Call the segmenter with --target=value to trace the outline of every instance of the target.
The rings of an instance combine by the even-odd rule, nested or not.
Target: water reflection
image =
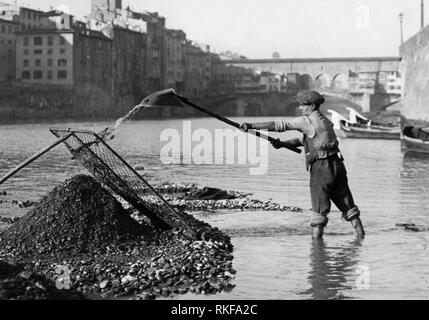
[[[404,153],[404,164],[412,164],[417,162],[420,163],[424,164],[429,165],[429,154],[413,152],[411,151],[407,151],[405,152]]]
[[[345,298],[342,294],[343,291],[354,289],[347,280],[347,276],[355,273],[359,261],[358,257],[360,252],[360,248],[362,244],[362,239],[357,238],[343,247],[329,247],[324,240],[313,239],[310,255],[310,270],[308,278],[311,288],[302,293],[306,295],[310,295],[311,299],[321,300]]]
[[[424,225],[428,225],[427,214],[429,207],[429,198],[426,196],[429,191],[429,154],[425,154],[410,152],[404,153],[401,173],[400,188],[401,191],[400,204],[401,211],[407,214],[402,216],[399,222],[415,223]]]

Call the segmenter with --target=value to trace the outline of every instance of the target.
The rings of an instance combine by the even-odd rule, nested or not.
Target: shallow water
[[[396,223],[413,223],[429,228],[429,157],[405,154],[399,141],[341,139],[340,146],[345,159],[351,187],[355,200],[361,210],[368,237],[361,241],[355,239],[350,225],[342,221],[338,210],[333,207],[324,242],[313,243],[310,235],[309,220],[311,207],[308,186],[308,174],[305,169],[303,156],[288,151],[269,148],[267,174],[250,176],[249,169],[256,165],[199,165],[191,164],[165,165],[160,162],[160,150],[167,142],[159,142],[162,130],[174,128],[181,132],[183,121],[171,120],[129,122],[119,127],[116,138],[109,144],[134,166],[143,166],[148,179],[155,182],[174,181],[194,182],[203,185],[252,193],[254,198],[265,200],[271,199],[282,204],[303,207],[304,213],[222,211],[195,214],[199,218],[230,233],[234,247],[234,267],[237,271],[234,291],[215,296],[185,295],[175,299],[395,299],[429,299],[429,257],[428,252],[429,232],[412,232],[396,227]],[[41,158],[0,187],[7,195],[0,198],[8,202],[0,204],[0,215],[5,216],[23,215],[29,209],[19,209],[11,200],[37,200],[61,182],[77,173],[85,172],[72,158],[64,146],[60,146]],[[56,139],[48,130],[51,125],[20,124],[0,126],[0,175],[3,175],[26,158]],[[98,132],[106,127],[108,122],[58,124],[57,127],[87,129]],[[206,128],[211,129],[228,127],[213,119],[194,119],[191,129]],[[234,119],[239,122],[247,119]]]

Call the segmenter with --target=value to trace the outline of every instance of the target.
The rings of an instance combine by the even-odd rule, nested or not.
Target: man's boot
[[[352,226],[354,227],[358,236],[363,237],[365,236],[365,232],[360,218],[358,217],[354,218],[351,221]]]

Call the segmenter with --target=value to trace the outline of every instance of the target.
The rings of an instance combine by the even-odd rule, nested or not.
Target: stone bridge
[[[349,78],[351,73],[384,72],[400,72],[401,60],[399,57],[367,57],[365,58],[313,58],[291,59],[257,59],[235,60],[225,61],[227,65],[232,65],[251,69],[257,72],[268,71],[277,74],[298,74],[297,85],[302,89],[327,88],[341,91],[349,89]]]

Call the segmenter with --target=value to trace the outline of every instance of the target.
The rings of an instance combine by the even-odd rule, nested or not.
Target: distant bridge
[[[287,59],[257,59],[235,60],[224,61],[227,64],[251,69],[257,72],[267,71],[278,74],[299,74],[297,82],[300,88],[317,88],[324,87],[336,89],[348,90],[350,73],[377,72],[399,72],[401,67],[401,59],[398,57],[369,57],[359,58],[354,57],[350,58],[309,58]]]

